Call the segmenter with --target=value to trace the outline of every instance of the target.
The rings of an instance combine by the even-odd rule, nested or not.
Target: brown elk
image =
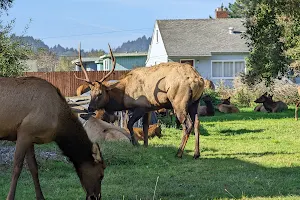
[[[115,69],[116,61],[110,48],[111,59],[113,66],[111,71],[99,81],[91,82],[86,74],[84,81],[90,83],[91,93],[91,99],[88,110],[93,111],[104,108],[107,112],[125,110],[132,110],[133,114],[126,127],[130,130],[131,140],[135,146],[137,143],[134,137],[133,124],[143,116],[144,145],[148,147],[148,133],[150,112],[162,108],[171,109],[173,108],[176,115],[183,127],[183,134],[181,143],[177,153],[177,157],[182,157],[183,151],[185,147],[191,131],[194,125],[196,138],[195,145],[194,158],[200,157],[199,146],[199,138],[197,110],[200,98],[204,89],[204,80],[194,68],[188,64],[175,63],[163,63],[150,67],[135,68],[125,75],[116,83],[110,84],[105,81]],[[82,70],[85,70],[81,64]],[[79,57],[81,61],[81,55]]]
[[[96,117],[91,116],[87,121],[85,121],[83,125],[89,137],[89,138],[92,142],[103,141],[121,141],[130,142],[130,138],[126,130],[118,127],[99,119],[94,118]]]
[[[103,179],[105,166],[98,144],[92,143],[89,139],[86,132],[76,116],[72,112],[64,97],[61,94],[58,89],[48,82],[42,79],[34,77],[21,77],[19,78],[0,78],[0,89],[2,93],[0,100],[0,140],[16,141],[16,148],[14,157],[12,178],[7,200],[13,200],[14,198],[18,179],[22,169],[25,157],[34,182],[36,198],[40,200],[44,198],[40,185],[38,177],[38,169],[34,149],[34,144],[43,144],[55,141],[66,157],[68,157],[73,164],[82,185],[86,192],[86,199],[101,199],[101,180]]]
[[[215,90],[215,86],[213,82],[211,80],[205,79],[204,80],[204,88],[207,89]]]
[[[203,102],[204,100],[205,106],[199,106],[198,111],[198,115],[203,116],[214,116],[215,112],[215,111],[214,107],[212,103],[212,98],[208,95],[206,95],[202,97]]]
[[[78,96],[82,95],[82,94],[87,92],[90,91],[90,88],[88,83],[85,83],[81,85],[76,89],[76,95]]]
[[[263,103],[264,108],[269,112],[281,112],[288,109],[287,105],[283,102],[282,101],[278,101],[276,102],[272,100],[273,99],[269,97],[271,96],[267,96],[267,92],[265,93],[260,97],[253,102],[258,103]]]
[[[153,124],[149,125],[148,136],[150,138],[154,137],[156,136],[160,138],[162,136],[161,133],[161,125],[159,119],[158,122],[155,124]],[[144,136],[143,129],[138,127],[134,127],[133,130],[134,130],[135,138],[138,140],[144,140]],[[130,135],[130,131],[127,129],[126,129],[128,132]]]
[[[254,109],[254,111],[259,112],[268,112],[268,111],[264,106],[263,104],[259,104],[261,105],[257,105]],[[267,97],[271,100],[273,101],[272,97],[274,96],[272,95],[268,95]]]
[[[219,111],[219,112],[226,113],[235,113],[239,112],[239,110],[236,106],[232,105],[230,101],[230,97],[226,98],[228,99],[221,99],[221,103],[217,105],[217,107]]]

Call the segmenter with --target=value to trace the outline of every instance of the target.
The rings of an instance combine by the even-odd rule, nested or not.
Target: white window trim
[[[192,60],[193,60],[193,67],[195,67],[195,59],[180,59],[180,64],[181,62],[181,61]]]
[[[103,71],[109,71],[109,63],[110,59],[104,59],[103,62]]]
[[[233,62],[234,73],[235,71],[235,63],[238,62],[244,62],[244,67],[245,65],[244,71],[246,74],[246,64],[245,60],[211,60],[211,79],[233,79],[237,76],[229,77],[213,77],[213,72],[212,69],[213,71],[212,67],[213,68],[212,66],[213,62],[221,62],[222,64],[222,74],[224,74],[224,62]]]

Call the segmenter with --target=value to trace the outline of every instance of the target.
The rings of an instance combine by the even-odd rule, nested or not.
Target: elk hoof
[[[200,158],[200,154],[194,154],[193,158],[196,159]]]
[[[183,151],[180,149],[178,149],[178,151],[176,155],[177,158],[182,158]]]

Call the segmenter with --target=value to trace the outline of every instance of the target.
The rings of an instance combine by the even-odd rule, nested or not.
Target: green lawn
[[[146,149],[142,146],[134,147],[129,144],[107,143],[101,145],[107,165],[102,186],[103,200],[110,199],[132,199],[137,200],[153,199],[154,189],[157,181],[155,199],[179,199],[300,199],[300,132],[299,128],[300,122],[294,120],[294,111],[290,110],[284,113],[253,113],[251,109],[242,109],[240,114],[217,114],[217,116],[200,118],[201,128],[201,158],[193,161],[194,135],[190,137],[182,159],[177,159],[175,155],[180,142],[181,131],[171,128],[164,128],[162,139],[155,138],[149,141],[150,146]],[[46,199],[84,199],[84,192],[74,171],[71,164],[65,161],[44,160],[39,157],[41,186]],[[25,170],[20,178],[17,190],[17,199],[34,199],[34,192],[32,180],[29,171]],[[11,167],[7,165],[0,165],[0,199],[4,199],[8,193],[11,173]],[[38,147],[38,151],[43,149],[57,151],[57,145],[51,144]]]

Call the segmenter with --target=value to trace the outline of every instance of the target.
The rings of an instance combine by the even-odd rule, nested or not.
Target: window
[[[212,61],[212,66],[211,70],[212,78],[216,78],[216,79],[220,78],[225,79],[231,79],[234,77],[239,75],[239,73],[244,72],[245,72],[245,61]]]
[[[110,59],[107,59],[103,60],[103,71],[109,71],[109,69]]]
[[[192,59],[180,59],[180,63],[186,63],[192,65],[190,66],[194,66],[194,60]]]
[[[158,30],[156,30],[156,43],[160,42],[159,41],[158,34]]]

